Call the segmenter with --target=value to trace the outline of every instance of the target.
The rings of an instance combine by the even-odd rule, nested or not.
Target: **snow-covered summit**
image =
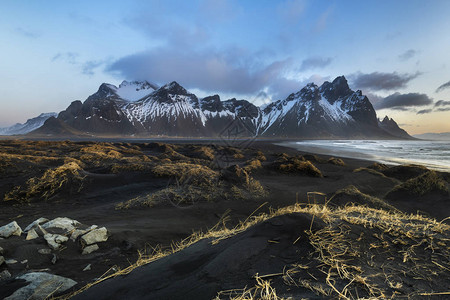
[[[113,86],[111,87],[118,96],[122,99],[128,101],[136,101],[145,97],[157,89],[159,87],[155,84],[151,83],[147,81],[133,81],[129,82],[124,80],[118,87]]]

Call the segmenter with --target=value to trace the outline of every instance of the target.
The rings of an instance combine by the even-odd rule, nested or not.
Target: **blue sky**
[[[323,1],[317,0],[261,1],[235,1],[229,0],[195,1],[31,1],[3,0],[0,21],[0,99],[1,103],[0,126],[8,126],[44,112],[64,110],[73,100],[85,100],[103,81],[118,85],[123,80],[145,79],[160,84],[175,80],[199,96],[217,93],[224,99],[231,97],[245,98],[257,104],[282,98],[301,89],[308,82],[320,83],[345,74],[352,89],[361,89],[373,103],[380,117],[388,114],[411,133],[450,131],[450,17],[450,1]]]

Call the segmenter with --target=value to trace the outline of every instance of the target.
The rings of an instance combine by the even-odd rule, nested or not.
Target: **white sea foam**
[[[295,148],[301,151],[327,155],[332,155],[344,157],[364,159],[390,164],[401,164],[410,163],[423,165],[436,170],[450,172],[450,141],[408,141],[400,140],[396,141],[386,140],[306,140],[308,141],[290,142],[283,143],[283,145]]]

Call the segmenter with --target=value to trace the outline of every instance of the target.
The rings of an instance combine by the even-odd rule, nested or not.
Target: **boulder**
[[[44,218],[40,218],[34,221],[26,227],[26,228],[22,231],[27,232],[32,229],[37,227],[37,226],[49,221],[48,219]]]
[[[0,237],[8,238],[9,237],[13,235],[19,236],[22,234],[22,230],[15,220],[12,222],[4,226],[0,227]]]
[[[55,292],[60,293],[66,291],[78,283],[71,279],[43,272],[31,272],[18,277],[16,279],[22,279],[29,283],[29,284],[17,290],[11,295],[5,298],[5,300],[33,299],[37,300],[50,298]]]
[[[56,234],[48,234],[44,235],[44,238],[47,242],[50,247],[55,250],[58,249],[61,245],[63,243],[67,241],[68,241],[68,237],[62,235]]]
[[[5,260],[3,256],[0,256],[0,267],[5,261]]]
[[[106,228],[102,226],[102,228],[95,229],[85,234],[81,237],[81,240],[84,245],[88,245],[95,244],[95,243],[107,241],[108,237],[108,233]]]
[[[81,271],[87,271],[91,270],[91,264],[89,264]]]
[[[32,240],[38,238],[39,236],[35,230],[36,229],[32,229],[28,231],[26,238],[26,240]]]
[[[99,248],[100,247],[96,244],[94,244],[89,246],[88,246],[83,249],[82,254],[83,255],[89,254],[93,252],[98,250]]]
[[[74,230],[77,226],[81,225],[81,223],[75,220],[65,217],[59,217],[49,221],[42,225],[42,229],[43,228],[47,230],[51,228],[57,228],[62,229],[67,232],[70,232]]]
[[[0,254],[1,256],[4,252],[4,250],[1,246],[0,248]]]

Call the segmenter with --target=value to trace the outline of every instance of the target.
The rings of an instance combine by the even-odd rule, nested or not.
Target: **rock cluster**
[[[0,227],[0,240],[5,239],[23,239],[24,247],[27,247],[28,241],[37,240],[32,242],[37,246],[36,250],[36,255],[44,255],[51,256],[51,263],[56,264],[59,258],[59,253],[68,247],[73,247],[78,248],[82,255],[87,255],[96,251],[100,248],[98,244],[108,240],[108,230],[104,227],[99,228],[97,225],[88,226],[77,221],[66,217],[59,217],[52,220],[44,218],[40,218],[34,221],[23,230],[16,221],[10,223]],[[59,292],[69,289],[77,283],[70,279],[44,272],[32,272],[16,274],[15,277],[10,274],[15,270],[10,267],[23,265],[26,266],[33,257],[17,258],[19,257],[8,257],[8,246],[4,248],[0,247],[0,282],[4,280],[25,280],[28,284],[4,299],[45,299],[50,294],[52,286],[50,283],[56,284]],[[45,244],[49,247],[39,247],[39,244]],[[83,270],[85,271],[90,270],[90,265]]]

